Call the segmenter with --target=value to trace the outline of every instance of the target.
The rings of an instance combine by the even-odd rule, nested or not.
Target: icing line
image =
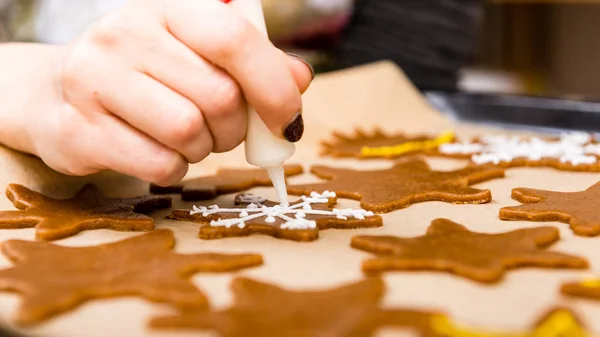
[[[375,147],[361,147],[361,155],[368,157],[375,156],[389,156],[400,155],[411,152],[421,150],[434,149],[443,144],[452,142],[455,137],[455,133],[447,131],[441,134],[437,137],[435,139],[419,141],[412,141],[393,146]]]
[[[594,288],[600,288],[600,279],[588,279],[586,280],[585,280],[580,283],[583,287]]]

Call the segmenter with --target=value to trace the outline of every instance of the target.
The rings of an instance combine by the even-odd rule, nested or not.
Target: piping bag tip
[[[285,173],[282,165],[274,167],[266,168],[267,173],[273,184],[276,193],[280,203],[285,206],[289,205],[288,199],[287,188],[285,178]]]

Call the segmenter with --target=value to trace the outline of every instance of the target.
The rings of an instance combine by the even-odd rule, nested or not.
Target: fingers
[[[188,163],[179,153],[160,144],[99,107],[89,107],[85,115],[68,104],[62,111],[39,123],[32,125],[38,134],[49,133],[55,137],[41,137],[42,141],[35,144],[39,154],[48,165],[57,171],[68,175],[81,176],[99,172],[108,169],[128,175],[163,186],[175,183],[184,177],[188,168]]]
[[[98,82],[96,95],[98,100],[106,110],[122,119],[135,128],[168,147],[180,153],[191,163],[197,163],[209,155],[213,148],[213,140],[203,115],[199,108],[192,102],[171,89],[165,86],[146,75],[129,69],[115,70],[119,75]],[[123,90],[123,88],[135,88],[135,90]]]
[[[301,92],[291,69],[289,58],[271,44],[267,37],[257,29],[239,13],[222,3],[214,1],[181,0],[181,1],[165,1],[164,18],[170,33],[188,47],[227,72],[238,82],[249,104],[256,109],[265,123],[275,135],[283,138],[289,123],[298,129],[287,136],[300,137],[303,126],[297,119],[302,107]],[[295,65],[298,69],[302,65]]]
[[[94,124],[87,128],[87,144],[80,144],[82,150],[96,148],[91,165],[104,169],[109,169],[163,186],[172,184],[181,180],[187,172],[188,162],[177,152],[164,146],[109,114],[103,114],[98,116]]]
[[[167,186],[179,182],[186,174],[189,167],[188,162],[177,152],[162,145],[114,117],[107,115],[102,130],[98,132],[98,137],[95,141],[99,143],[103,140],[112,138],[111,143],[97,154],[97,162],[102,164],[105,169],[110,169],[128,175],[162,186]]]
[[[236,147],[244,140],[247,124],[248,113],[241,89],[235,80],[225,72],[199,56],[165,31],[155,37],[161,47],[150,50],[141,57],[142,71],[195,104],[201,110],[206,124],[212,135],[213,141],[212,152],[223,152],[231,150]],[[196,156],[196,160],[203,159]]]

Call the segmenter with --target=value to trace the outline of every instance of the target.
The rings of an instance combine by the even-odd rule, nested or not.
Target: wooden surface
[[[505,222],[498,219],[499,207],[518,204],[510,198],[511,188],[524,187],[570,191],[585,189],[600,179],[600,174],[560,172],[550,169],[511,169],[506,178],[476,185],[480,188],[491,188],[494,200],[487,205],[454,205],[437,202],[422,203],[384,215],[384,226],[376,229],[322,231],[320,239],[310,243],[298,243],[261,236],[204,241],[197,238],[198,224],[163,220],[166,211],[156,212],[157,228],[172,228],[178,240],[176,250],[182,252],[258,252],[264,255],[265,265],[238,273],[294,289],[319,289],[357,280],[362,277],[359,264],[370,255],[348,247],[351,237],[360,234],[387,234],[410,237],[423,234],[434,218],[446,217],[476,231],[494,233],[541,225],[527,222]],[[557,291],[561,282],[577,280],[584,275],[600,271],[600,238],[575,237],[565,224],[547,223],[560,228],[562,239],[552,248],[589,258],[592,268],[587,271],[551,270],[527,268],[509,272],[501,283],[489,286],[444,273],[424,272],[399,272],[387,274],[385,280],[389,289],[384,305],[445,311],[461,323],[470,326],[495,330],[520,331],[532,325],[537,318],[550,307],[558,304],[572,307],[595,331],[600,332],[600,303],[563,298]],[[364,169],[389,167],[390,161],[333,160],[317,157],[319,141],[329,136],[333,130],[351,131],[356,126],[367,127],[377,125],[389,130],[403,130],[410,133],[439,131],[454,129],[463,137],[493,131],[476,126],[453,124],[427,105],[396,67],[387,62],[318,77],[305,96],[306,137],[298,144],[297,154],[289,161],[309,165],[316,163]],[[127,336],[212,336],[208,333],[151,332],[145,327],[149,317],[172,312],[168,306],[155,304],[134,297],[91,301],[77,309],[26,332],[36,336],[82,337]],[[66,178],[47,169],[35,159],[4,150],[0,154],[0,188],[11,182],[18,182],[53,195],[65,196],[79,188],[88,178]],[[227,286],[234,274],[198,274],[192,279],[208,296],[216,308],[225,307],[232,300]],[[132,195],[146,191],[145,184],[112,173],[89,178],[100,184],[103,189],[114,195]],[[111,242],[140,234],[98,230],[89,231],[55,243],[70,246],[80,246]],[[246,166],[242,147],[230,153],[212,156],[190,170],[190,176],[210,173],[220,166]],[[0,293],[0,320],[6,325],[19,303],[19,295]],[[0,230],[0,241],[13,238],[34,240],[34,229]],[[464,165],[466,161],[443,159],[429,159],[430,164],[437,169],[452,169]],[[260,188],[252,191],[268,197],[275,197],[271,188]],[[190,208],[192,203],[182,203],[176,195],[174,205],[178,208]],[[307,174],[290,180],[296,182],[316,180]],[[12,205],[2,196],[0,203],[1,209],[12,209]],[[356,207],[358,202],[341,200],[341,207]],[[384,330],[380,336],[398,336],[398,331]],[[10,263],[0,256],[0,267],[8,267]],[[217,202],[232,197],[223,195]],[[401,336],[412,336],[408,331]]]

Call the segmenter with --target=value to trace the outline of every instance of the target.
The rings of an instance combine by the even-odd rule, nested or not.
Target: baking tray
[[[429,91],[424,93],[427,100],[437,109],[457,121],[485,124],[510,128],[525,129],[551,133],[573,130],[585,131],[593,133],[600,133],[600,101],[531,96],[454,92]]]

